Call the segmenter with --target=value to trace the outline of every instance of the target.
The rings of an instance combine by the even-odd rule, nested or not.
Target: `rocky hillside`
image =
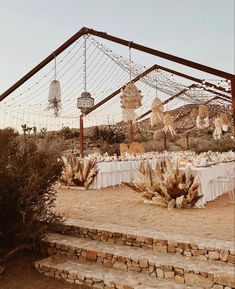
[[[225,107],[219,107],[216,105],[208,105],[210,122],[210,127],[205,129],[197,129],[195,125],[196,123],[196,116],[192,117],[191,113],[193,109],[198,108],[198,106],[190,104],[191,105],[186,105],[174,110],[168,111],[174,118],[174,128],[176,135],[172,137],[170,133],[164,134],[162,131],[162,126],[151,127],[149,118],[137,122],[135,126],[135,141],[143,143],[146,151],[161,151],[165,149],[164,142],[164,136],[166,139],[166,144],[167,150],[179,151],[189,148],[198,152],[210,150],[221,151],[231,150],[234,146],[234,140],[233,142],[234,132],[233,123],[231,111]],[[119,143],[130,143],[130,131],[129,124],[122,122],[115,125],[90,127],[85,129],[85,135],[84,140],[86,153],[99,152],[103,153],[107,152],[110,154],[119,153]],[[55,140],[58,146],[59,142],[65,151],[73,151],[79,154],[79,130],[77,129],[65,128],[60,131],[46,133],[46,138],[49,139]],[[229,118],[229,127],[228,132],[223,133],[221,140],[215,140],[213,137],[214,126],[213,121],[222,112],[227,114]]]

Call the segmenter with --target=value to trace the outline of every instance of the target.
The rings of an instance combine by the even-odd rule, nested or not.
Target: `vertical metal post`
[[[81,114],[80,117],[80,136],[79,134],[80,140],[80,154],[83,159],[84,155],[84,137],[83,122],[83,114]]]
[[[232,101],[233,117],[234,130],[235,128],[235,76],[231,78],[231,87]]]
[[[189,150],[189,136],[187,132],[186,134],[186,138],[187,150]]]
[[[130,121],[130,142],[133,143],[134,141],[134,125],[133,121]]]

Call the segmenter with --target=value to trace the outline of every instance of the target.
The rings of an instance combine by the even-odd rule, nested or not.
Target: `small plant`
[[[178,164],[175,169],[170,159],[167,158],[162,161],[157,162],[156,167],[152,168],[148,162],[144,163],[143,161],[138,169],[139,175],[137,179],[134,183],[124,183],[136,191],[141,193],[143,197],[147,200],[146,203],[150,203],[162,206],[171,209],[175,207],[178,208],[188,208],[193,207],[196,203],[202,196],[199,195],[199,183],[198,178],[193,176],[190,167],[187,167],[184,173],[179,173]]]

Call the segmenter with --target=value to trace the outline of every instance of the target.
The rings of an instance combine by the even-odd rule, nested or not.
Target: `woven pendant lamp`
[[[49,87],[48,104],[48,108],[54,110],[54,115],[57,117],[61,108],[61,89],[60,82],[55,78],[57,78],[56,63],[56,59],[55,57],[54,72],[54,80],[52,80]]]
[[[205,105],[199,105],[199,111],[198,115],[196,119],[196,127],[199,129],[201,129],[209,127],[209,114],[208,107]]]
[[[121,91],[120,100],[122,111],[122,118],[124,122],[126,122],[131,121],[135,123],[137,115],[136,117],[135,109],[140,108],[142,105],[141,100],[142,102],[143,95],[142,97],[141,92],[131,80],[131,49],[129,46],[129,65],[130,81]]]

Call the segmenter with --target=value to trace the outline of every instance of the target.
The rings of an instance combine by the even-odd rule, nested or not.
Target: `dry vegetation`
[[[224,107],[222,109],[226,112],[229,117],[230,125],[227,133],[223,133],[221,140],[215,140],[213,137],[214,126],[213,121],[221,111],[214,105],[209,105],[210,126],[209,128],[201,129],[195,129],[196,117],[192,117],[190,113],[197,105],[186,105],[177,109],[170,111],[170,113],[176,120],[178,114],[187,114],[185,117],[175,122],[173,126],[177,134],[172,137],[169,132],[166,134],[167,150],[172,151],[187,150],[186,132],[189,137],[189,148],[197,152],[208,151],[208,149],[215,151],[226,151],[231,149],[234,147],[234,143],[231,137],[233,135],[232,118],[230,110]],[[88,153],[98,152],[103,153],[107,152],[112,155],[113,154],[120,154],[119,147],[120,143],[130,143],[130,136],[128,124],[123,122],[121,122],[114,125],[85,128],[85,151]],[[138,142],[143,143],[146,151],[164,151],[164,134],[163,134],[161,125],[150,126],[150,120],[149,118],[139,122],[138,125],[135,129],[135,141]],[[55,132],[47,132],[46,137],[63,147],[64,151],[79,153],[79,130],[65,127],[61,131]],[[45,132],[38,134],[38,139],[41,140],[45,137]]]

